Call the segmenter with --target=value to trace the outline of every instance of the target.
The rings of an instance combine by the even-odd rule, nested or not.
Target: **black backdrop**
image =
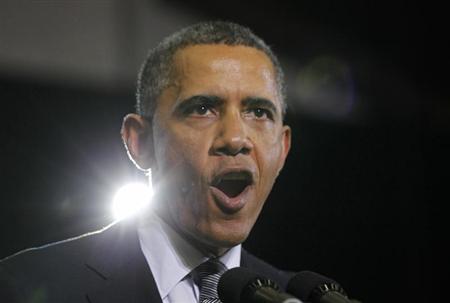
[[[273,46],[276,52],[297,60],[300,66],[317,53],[331,53],[344,59],[354,71],[355,86],[368,108],[364,117],[355,122],[342,119],[330,119],[299,110],[288,115],[287,122],[293,129],[293,147],[284,169],[255,228],[245,245],[249,250],[282,268],[294,270],[314,270],[339,280],[352,296],[366,302],[393,302],[397,301],[432,302],[441,294],[433,290],[444,262],[440,241],[433,241],[435,234],[442,235],[442,224],[427,177],[430,167],[443,152],[434,148],[449,131],[446,100],[445,79],[440,71],[443,66],[445,51],[440,47],[444,25],[437,8],[414,6],[406,2],[386,3],[342,3],[324,2],[299,6],[294,2],[259,5],[233,1],[218,3],[199,1],[194,5],[172,0],[173,4],[204,14],[205,19],[221,18],[246,24]],[[68,87],[35,79],[13,78],[5,76],[0,77],[1,123],[0,167],[1,235],[0,258],[19,250],[76,235],[104,225],[111,220],[108,205],[116,188],[130,179],[144,180],[127,159],[118,135],[123,115],[133,110],[133,90],[110,92],[74,86]],[[391,82],[392,74],[403,81],[401,88]]]

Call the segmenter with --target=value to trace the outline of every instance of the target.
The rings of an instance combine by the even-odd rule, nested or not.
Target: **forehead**
[[[237,84],[241,87],[246,85],[254,89],[271,90],[277,91],[275,72],[272,62],[265,53],[253,47],[241,46],[232,46],[221,44],[209,44],[205,45],[199,45],[189,46],[176,52],[173,59],[173,72],[172,76],[175,82],[184,82],[185,86],[190,81],[190,85],[200,84],[205,86],[217,84],[223,86],[231,87]]]
[[[182,58],[189,58],[192,60],[201,59],[206,60],[232,58],[238,59],[257,60],[271,66],[272,63],[268,56],[262,51],[253,47],[242,45],[211,44],[199,44],[195,45],[192,45],[182,48],[175,52],[174,57],[175,61],[176,61]]]

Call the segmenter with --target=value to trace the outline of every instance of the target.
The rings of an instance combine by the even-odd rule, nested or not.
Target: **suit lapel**
[[[88,273],[86,281],[87,289],[85,298],[87,303],[109,303],[113,302],[140,303],[162,303],[162,301],[155,281],[143,254],[141,250],[137,233],[137,229],[134,222],[130,220],[121,222],[112,226],[99,234],[91,253],[84,265],[85,269]],[[241,257],[241,266],[253,270],[278,282],[284,289],[288,277],[277,269],[251,255],[242,248]]]
[[[143,254],[140,247],[136,226],[134,222],[123,221],[115,225],[104,231],[102,236],[97,243],[90,257],[85,264],[86,270],[91,272],[91,282],[88,286],[86,297],[87,302],[92,303],[128,302],[139,303],[162,303],[155,281]]]

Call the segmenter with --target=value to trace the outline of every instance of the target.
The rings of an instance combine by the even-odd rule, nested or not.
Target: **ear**
[[[136,114],[127,114],[124,118],[121,130],[122,139],[131,160],[140,170],[147,170],[151,168],[153,164],[153,140],[150,122],[141,116]]]
[[[288,125],[283,125],[281,136],[282,136],[281,141],[281,150],[279,162],[278,173],[279,174],[283,167],[291,146],[291,129]]]

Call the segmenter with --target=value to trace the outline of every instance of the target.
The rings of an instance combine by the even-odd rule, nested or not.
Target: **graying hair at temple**
[[[177,51],[189,46],[204,44],[223,44],[233,46],[246,46],[255,48],[265,53],[270,59],[274,66],[276,74],[276,80],[281,98],[283,117],[286,111],[285,90],[284,74],[277,58],[268,45],[248,28],[231,22],[216,21],[199,23],[182,29],[166,38],[150,51],[146,59],[141,68],[138,79],[136,95],[137,99],[136,107],[137,113],[151,120],[152,120],[156,101],[164,89],[170,85],[172,68],[172,60],[174,55]]]

